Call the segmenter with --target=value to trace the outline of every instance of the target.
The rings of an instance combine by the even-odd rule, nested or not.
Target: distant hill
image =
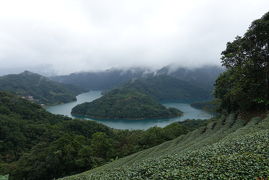
[[[172,68],[171,66],[167,66],[155,72],[145,68],[141,68],[119,69],[110,69],[105,71],[95,72],[83,72],[73,73],[69,75],[51,77],[51,79],[62,83],[70,84],[89,90],[104,90],[114,88],[128,82],[133,79],[155,75],[166,75],[174,77],[183,81],[187,81],[188,83],[205,90],[211,93],[215,80],[218,76],[224,70],[220,67],[216,66],[206,66],[194,69],[180,68]]]
[[[132,68],[127,70],[115,69],[110,69],[105,71],[95,72],[87,72],[73,73],[69,75],[51,77],[51,79],[62,83],[75,85],[84,89],[91,90],[102,90],[114,88],[134,78],[142,77],[143,75],[148,73],[148,69],[136,68]]]
[[[55,82],[45,77],[38,74],[27,71],[19,74],[12,74],[0,77],[0,90],[2,91],[11,92],[21,96],[27,99],[35,102],[41,104],[53,104],[64,103],[76,100],[76,95],[83,91],[79,88],[75,87],[72,85],[66,85],[61,83]]]
[[[137,120],[142,119],[152,119],[169,118],[179,116],[183,113],[174,108],[167,108],[159,103],[151,97],[138,91],[133,90],[125,88],[120,89],[116,89],[109,92],[100,98],[92,102],[88,102],[78,105],[72,109],[72,115],[77,116],[81,116],[93,118],[98,119],[133,119]]]
[[[186,81],[190,84],[194,85],[207,91],[211,93],[213,89],[215,81],[218,77],[225,69],[221,67],[217,66],[208,66],[210,65],[192,69],[184,68],[174,68],[170,66],[163,67],[163,68],[157,71],[158,76],[159,75],[168,75],[184,81]]]
[[[159,101],[167,101],[172,102],[170,101],[181,102],[187,102],[198,101],[208,99],[212,96],[207,91],[201,88],[182,80],[166,75],[152,75],[154,76],[150,76],[143,78],[139,78],[128,82],[127,84],[123,85],[124,88],[133,89],[134,89],[149,95],[153,97]]]

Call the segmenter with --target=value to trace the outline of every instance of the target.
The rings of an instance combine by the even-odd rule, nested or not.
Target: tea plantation
[[[64,180],[108,179],[173,179],[248,179],[269,178],[269,116],[266,118],[253,118],[249,121],[244,120],[232,114],[228,116],[213,120],[205,127],[200,128],[186,135],[181,136],[175,139],[154,147],[114,161],[103,166],[80,174],[64,178]]]

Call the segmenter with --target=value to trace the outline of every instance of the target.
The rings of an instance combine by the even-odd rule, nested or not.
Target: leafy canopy
[[[233,42],[228,42],[227,45],[226,50],[222,52],[222,65],[226,67],[227,71],[222,74],[217,80],[215,86],[215,96],[221,100],[221,108],[225,109],[229,112],[239,110],[244,111],[254,109],[268,109],[269,105],[269,49],[268,45],[269,41],[269,13],[266,13],[263,17],[253,22],[243,37],[237,36]]]

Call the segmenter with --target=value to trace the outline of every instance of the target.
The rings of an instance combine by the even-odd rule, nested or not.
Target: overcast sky
[[[115,67],[146,66],[156,68],[170,64],[176,64],[180,66],[196,67],[207,64],[219,64],[221,51],[225,49],[226,41],[232,41],[236,35],[243,35],[252,21],[259,18],[269,10],[269,0],[41,0],[0,0],[0,72],[5,73],[27,69],[45,72],[54,72],[58,74],[65,74],[70,72],[100,70]]]

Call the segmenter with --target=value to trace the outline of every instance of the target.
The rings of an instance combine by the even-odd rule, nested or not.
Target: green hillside
[[[169,65],[153,72],[152,70],[145,68],[139,68],[117,69],[110,69],[102,71],[92,72],[80,72],[74,73],[67,75],[50,77],[50,79],[63,83],[70,84],[89,90],[105,90],[109,89],[114,88],[123,84],[124,84],[133,79],[141,78],[146,76],[159,75],[164,75],[176,78],[198,88],[207,91],[209,95],[214,87],[214,83],[217,78],[224,70],[223,68],[218,66],[212,65],[208,65],[191,69],[187,68],[179,67],[177,68],[173,65]]]
[[[100,98],[92,102],[88,102],[78,105],[72,109],[72,115],[77,116],[81,116],[99,119],[137,119],[135,120],[144,119],[152,119],[169,118],[179,116],[183,113],[177,109],[173,108],[167,108],[152,98],[152,97],[135,90],[133,90],[126,88],[116,89],[110,91]]]
[[[96,121],[73,119],[59,115],[54,115],[46,111],[40,106],[36,104],[8,93],[0,92],[0,177],[5,179],[8,177],[3,175],[9,175],[10,180],[16,179],[39,180],[48,180],[66,176],[82,172],[92,168],[100,166],[109,161],[149,148],[187,133],[196,128],[205,124],[206,120],[189,120],[185,122],[175,123],[169,125],[163,128],[157,127],[153,127],[146,130],[116,130],[95,122]]]
[[[124,88],[133,89],[144,93],[151,96],[156,99],[160,101],[166,101],[173,102],[171,101],[180,102],[189,102],[205,100],[209,99],[211,97],[210,92],[206,91],[203,89],[188,83],[188,82],[180,80],[176,78],[170,76],[164,75],[155,75],[157,76],[152,76],[141,78],[134,80],[131,81],[123,85]]]
[[[74,176],[63,178],[64,180],[97,179],[242,179],[254,179],[258,177],[268,177],[269,173],[269,158],[268,154],[269,140],[269,117],[265,118],[254,118],[248,122],[233,114],[213,121],[206,126],[198,129],[186,135],[181,136],[173,140],[115,161],[104,166]]]
[[[26,71],[20,74],[12,74],[0,77],[0,91],[12,92],[18,95],[22,96],[27,99],[35,102],[39,104],[53,104],[64,103],[76,100],[76,95],[82,92],[82,90],[71,85],[67,85],[52,81],[45,77],[38,74],[33,73]]]

